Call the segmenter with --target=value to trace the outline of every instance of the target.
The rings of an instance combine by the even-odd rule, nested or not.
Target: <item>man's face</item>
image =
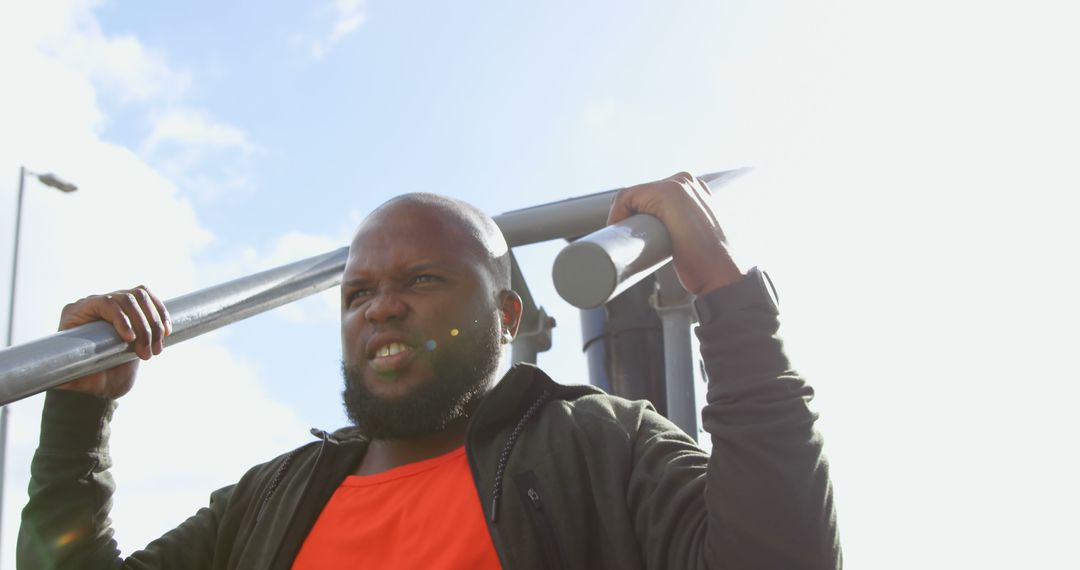
[[[463,416],[485,391],[498,364],[501,336],[500,307],[492,277],[477,255],[476,245],[461,228],[433,207],[414,203],[391,204],[367,220],[353,241],[342,284],[342,335],[345,408],[352,420],[373,438],[395,438],[422,435],[443,429],[448,422]]]

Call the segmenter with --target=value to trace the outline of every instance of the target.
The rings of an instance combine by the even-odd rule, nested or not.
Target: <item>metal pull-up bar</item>
[[[558,291],[574,305],[583,306],[574,299],[585,298],[596,307],[652,271],[670,257],[670,247],[663,225],[649,216],[637,215],[604,230],[611,202],[618,190],[613,190],[509,212],[494,217],[511,247],[558,239],[584,238],[568,246],[572,263],[556,261],[555,278]],[[349,248],[343,248],[187,294],[165,302],[173,321],[173,333],[164,340],[166,345],[175,344],[248,317],[300,299],[340,284]],[[75,379],[137,358],[131,347],[116,335],[111,323],[93,322],[0,351],[0,405],[11,403]],[[700,178],[713,186],[725,182],[742,170],[705,175]],[[613,276],[598,283],[595,268],[606,265]],[[589,247],[584,254],[573,252]]]
[[[638,282],[668,261],[671,256],[671,245],[667,228],[657,218],[647,215],[634,215],[616,224],[601,228],[571,243],[558,254],[553,266],[553,279],[557,292],[569,303],[581,309],[589,309],[599,307]],[[746,173],[749,169],[744,168],[703,175],[699,178],[715,189]]]

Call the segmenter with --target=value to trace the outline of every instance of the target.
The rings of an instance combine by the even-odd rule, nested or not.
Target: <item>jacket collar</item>
[[[570,401],[586,395],[603,393],[601,389],[588,385],[563,385],[556,382],[537,366],[526,363],[517,363],[511,367],[484,397],[470,421],[470,430],[489,429],[502,424],[516,422],[532,402],[536,400],[546,388],[551,395],[550,399]],[[369,441],[354,425],[337,429],[331,434],[327,434],[331,443],[356,443],[365,444]],[[324,432],[315,434],[321,436]]]
[[[481,430],[485,431],[503,424],[516,422],[530,405],[547,389],[551,395],[549,399],[570,401],[586,395],[604,393],[599,389],[589,385],[563,385],[556,382],[535,365],[517,362],[485,396],[470,421],[470,431]]]

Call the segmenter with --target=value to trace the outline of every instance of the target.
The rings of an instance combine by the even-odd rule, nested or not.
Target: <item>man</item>
[[[808,403],[814,392],[791,369],[776,335],[776,309],[759,271],[741,272],[732,259],[704,184],[685,173],[621,191],[612,204],[610,223],[639,212],[658,216],[670,230],[676,271],[685,288],[698,296],[701,348],[710,383],[702,422],[713,438],[712,458],[647,404],[608,396],[591,387],[557,385],[534,366],[518,365],[496,382],[502,347],[515,337],[522,303],[510,288],[508,247],[491,219],[470,205],[435,195],[406,195],[382,205],[362,223],[352,243],[341,289],[344,402],[353,425],[250,470],[237,484],[212,493],[209,506],[126,560],[120,560],[107,516],[112,488],[106,445],[114,401],[132,388],[135,362],[77,380],[49,393],[19,543],[19,563],[25,568],[595,568],[599,569],[782,568],[835,568],[841,563],[828,471]],[[61,329],[98,319],[109,320],[144,360],[160,352],[171,325],[163,303],[143,287],[84,299],[63,309]]]

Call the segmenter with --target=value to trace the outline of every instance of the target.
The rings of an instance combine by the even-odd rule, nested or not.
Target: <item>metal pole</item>
[[[671,243],[667,229],[658,218],[645,214],[637,214],[610,226],[604,227],[569,244],[559,253],[553,264],[552,275],[556,290],[563,299],[581,309],[596,308],[608,302],[647,276],[671,257]]]
[[[538,308],[534,307],[531,310],[532,314],[528,320],[523,318],[517,336],[512,344],[511,363],[524,362],[536,364],[539,353],[549,350],[552,345],[551,331],[555,324],[555,320],[547,314],[543,307]]]
[[[25,182],[25,167],[20,166],[20,170],[17,200],[13,256],[11,276],[11,284],[9,292],[9,306],[6,336],[5,347],[11,346],[13,341],[13,331],[17,276],[21,221],[21,214]]]
[[[601,306],[652,272],[671,257],[670,239],[666,226],[655,217],[638,213],[606,228],[601,222],[600,229],[572,242],[561,251],[554,262],[552,272],[556,290],[568,302],[582,310]],[[713,191],[750,171],[746,168],[704,174],[699,177]]]
[[[600,308],[582,312],[582,333],[583,349],[590,367],[590,383],[603,388],[612,394],[633,400],[648,399],[662,415],[667,415],[667,398],[665,390],[664,351],[661,322],[649,302],[657,285],[652,275],[648,275],[640,281]]]
[[[165,339],[167,345],[175,344],[242,319],[310,295],[340,283],[349,248],[344,248],[195,292],[165,302],[173,321],[173,333]],[[0,403],[10,403],[91,373],[106,369],[137,358],[130,346],[117,336],[112,325],[103,321],[96,321],[0,351]]]
[[[667,404],[667,417],[697,441],[699,437],[699,426],[696,396],[694,385],[694,358],[690,336],[693,319],[692,311],[687,308],[673,308],[659,311],[663,331]]]
[[[536,364],[538,353],[551,349],[551,330],[554,325],[554,319],[548,316],[542,307],[537,307],[515,257],[511,251],[511,287],[520,296],[522,303],[522,313],[517,335],[512,343],[511,364],[522,362]]]
[[[13,257],[9,295],[9,307],[5,343],[5,347],[10,347],[13,342],[13,332],[16,288],[21,222],[21,216],[26,170],[24,166],[20,166],[17,199]],[[0,550],[2,550],[2,536],[3,502],[6,478],[6,448],[9,412],[6,405],[1,405],[0,410]]]
[[[511,247],[558,239],[575,238],[589,233],[604,226],[611,204],[618,189],[507,212],[493,217]]]
[[[174,331],[166,341],[172,344],[339,284],[348,248],[342,249],[171,300],[167,304],[173,317]],[[0,351],[0,405],[30,396],[79,377],[106,369],[136,358],[135,354],[114,332],[110,324],[95,322]],[[494,217],[509,244],[515,246],[550,240],[579,237],[605,226],[611,202],[618,189],[599,193],[505,213]],[[701,177],[708,182],[719,176],[731,175],[733,171]]]
[[[663,335],[667,406],[667,417],[698,442],[701,436],[694,368],[695,358],[693,353],[691,325],[697,320],[692,303],[694,297],[681,286],[673,267],[669,264],[656,272],[658,288],[650,300],[661,321]]]
[[[607,306],[593,309],[583,309],[579,311],[579,318],[581,330],[582,350],[586,357],[587,368],[589,383],[601,389],[610,394],[615,394],[608,364],[609,345],[607,332],[608,312]]]
[[[175,327],[165,343],[171,345],[339,284],[349,248],[341,249],[166,301]],[[134,351],[115,334],[112,326],[104,322],[94,322],[0,351],[0,404],[6,404],[35,394],[82,376],[106,369],[136,358]],[[519,245],[586,234],[604,225],[614,191],[602,193],[511,212],[494,217],[509,243]],[[571,220],[561,219],[562,215],[570,215]]]

